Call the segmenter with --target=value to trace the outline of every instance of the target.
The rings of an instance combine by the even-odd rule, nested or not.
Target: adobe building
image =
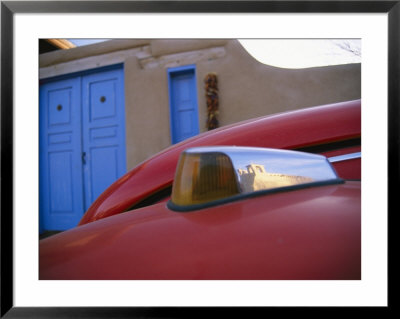
[[[118,177],[152,155],[177,142],[205,131],[217,124],[209,115],[215,115],[219,126],[274,113],[361,98],[361,64],[352,64],[302,69],[286,69],[269,66],[256,61],[241,45],[237,40],[180,40],[154,39],[127,40],[108,41],[87,46],[44,53],[39,55],[40,98],[40,129],[41,179],[47,181],[52,178],[56,180],[41,187],[41,192],[53,192],[42,210],[85,211],[103,190]],[[65,193],[65,189],[72,190],[70,195],[57,196],[57,187]],[[45,229],[60,228],[49,222]],[[206,86],[205,77],[210,80]]]

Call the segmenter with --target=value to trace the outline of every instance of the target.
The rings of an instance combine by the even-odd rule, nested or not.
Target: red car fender
[[[249,120],[204,133],[170,147],[147,160],[120,178],[98,197],[81,219],[79,225],[81,225],[126,211],[146,197],[171,185],[173,180],[178,159],[182,150],[190,147],[201,146],[226,145],[264,147],[286,149],[298,149],[304,147],[316,146],[324,144],[361,137],[361,100],[352,101],[316,107]],[[335,164],[338,168],[339,177],[353,179],[360,178],[360,160],[356,160],[351,167],[340,164]],[[360,152],[360,147],[355,148]]]

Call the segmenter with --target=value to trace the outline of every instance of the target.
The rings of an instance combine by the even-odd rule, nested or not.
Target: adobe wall
[[[167,68],[190,64],[196,64],[200,132],[206,131],[206,121],[207,111],[203,79],[208,72],[217,72],[218,79],[220,108],[219,121],[221,126],[247,119],[274,113],[318,105],[361,98],[361,65],[357,64],[301,69],[283,69],[261,64],[250,56],[236,40],[115,40],[75,49],[45,53],[40,56],[40,78],[46,78],[118,63],[124,63],[125,83],[126,134],[127,169],[129,170],[150,156],[169,146],[171,142],[168,89]]]

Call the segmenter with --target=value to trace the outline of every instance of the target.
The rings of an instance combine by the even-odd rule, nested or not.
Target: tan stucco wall
[[[283,69],[261,64],[251,57],[242,47],[239,42],[231,41],[226,46],[228,54],[226,58],[205,63],[197,64],[199,87],[201,87],[201,82],[207,72],[214,71],[218,74],[220,97],[220,121],[222,125],[233,123],[241,120],[279,112],[323,104],[361,98],[361,64],[356,64],[304,69]],[[205,97],[200,93],[199,100],[199,105],[205,105]]]
[[[170,127],[167,68],[190,64],[196,65],[200,131],[204,133],[207,113],[203,80],[207,73],[216,72],[218,76],[220,110],[219,119],[221,126],[247,119],[288,110],[360,98],[361,94],[361,64],[356,64],[304,69],[283,69],[261,64],[251,57],[236,40],[116,40],[64,51],[49,52],[40,56],[40,77],[44,78],[117,63],[124,63],[125,83],[126,134],[127,168],[131,169],[146,158],[169,146],[171,142]]]
[[[154,154],[170,145],[171,140],[169,126],[169,109],[167,79],[166,71],[163,69],[141,69],[136,58],[132,57],[126,61],[125,66],[126,110],[127,160],[128,166],[134,167],[138,163],[144,160],[151,155]]]

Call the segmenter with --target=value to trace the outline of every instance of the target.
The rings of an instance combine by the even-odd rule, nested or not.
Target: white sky
[[[274,66],[286,68],[302,68],[331,65],[354,63],[361,63],[361,40],[355,39],[288,39],[253,40],[239,40],[241,43],[254,58],[263,63]]]
[[[278,67],[287,68],[304,68],[320,66],[354,63],[361,63],[361,40],[357,39],[245,39],[239,41],[252,56],[261,63]],[[105,39],[67,39],[78,46],[90,44],[105,41]]]

